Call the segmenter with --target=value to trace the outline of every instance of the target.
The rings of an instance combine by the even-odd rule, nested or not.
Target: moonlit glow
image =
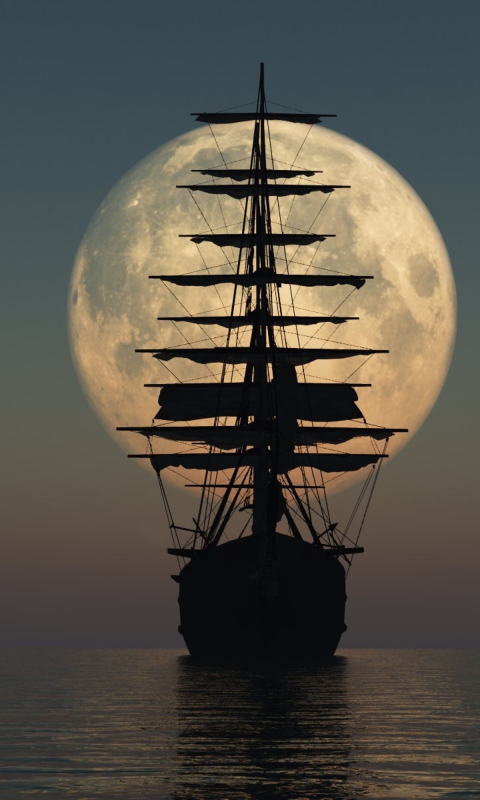
[[[294,165],[323,171],[322,183],[350,184],[352,188],[325,195],[280,200],[281,216],[287,232],[306,231],[337,234],[319,246],[289,248],[292,272],[327,270],[376,276],[359,291],[347,287],[294,290],[297,313],[322,312],[361,317],[336,328],[331,325],[300,329],[302,346],[343,345],[390,349],[390,354],[328,362],[314,362],[305,369],[309,380],[347,380],[374,385],[359,390],[359,405],[369,423],[409,428],[409,434],[394,436],[389,446],[390,457],[400,450],[419,428],[436,401],[448,371],[455,334],[455,289],[448,255],[436,225],[419,197],[392,167],[358,143],[322,127],[312,127],[302,147],[308,126],[276,122],[271,125],[273,152],[278,168]],[[195,245],[177,234],[209,232],[204,216],[215,232],[240,230],[242,210],[239,200],[214,196],[195,193],[197,205],[186,190],[175,190],[175,185],[209,180],[189,170],[224,166],[219,150],[228,164],[247,168],[250,154],[252,123],[216,126],[214,140],[209,128],[200,128],[174,139],[145,158],[119,181],[97,211],[78,250],[71,281],[69,300],[71,350],[81,382],[90,403],[112,437],[126,452],[145,452],[145,442],[139,435],[115,432],[117,425],[147,425],[156,413],[158,390],[143,388],[144,383],[176,382],[169,368],[182,380],[216,380],[220,365],[201,366],[175,359],[165,366],[148,355],[134,354],[135,347],[165,347],[201,341],[200,347],[223,343],[226,329],[157,322],[159,316],[218,313],[230,307],[232,287],[193,289],[166,285],[147,279],[150,274],[196,272],[207,266],[228,274],[238,251],[222,250],[211,244]],[[363,477],[362,472],[344,475],[332,482],[332,488],[344,489]],[[282,288],[282,302],[288,314],[292,298],[289,287]],[[365,452],[365,441],[355,439],[347,448],[352,452]],[[188,448],[158,441],[157,452]],[[298,346],[294,327],[287,333],[288,344]],[[168,470],[164,478],[185,483]],[[273,205],[273,218],[278,220],[278,207]]]

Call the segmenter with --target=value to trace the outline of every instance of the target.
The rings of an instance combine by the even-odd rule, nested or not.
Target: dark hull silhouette
[[[327,554],[312,544],[277,533],[270,542],[255,536],[234,540],[198,554],[181,570],[179,599],[181,624],[179,629],[192,656],[212,658],[293,658],[298,659],[328,657],[333,655],[344,630],[345,590],[345,571],[335,556]]]

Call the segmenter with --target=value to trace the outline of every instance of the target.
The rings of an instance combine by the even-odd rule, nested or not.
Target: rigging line
[[[319,469],[321,477],[320,483],[323,489],[314,489],[313,494],[319,505],[324,523],[326,528],[331,523],[331,519],[325,492],[324,485],[323,471]],[[315,482],[315,475],[313,467],[310,467],[311,477],[312,482]],[[319,446],[317,442],[315,446],[316,453],[319,454]],[[324,504],[322,501],[320,495],[321,490],[324,494]],[[302,452],[309,452],[307,447],[301,448]]]
[[[291,165],[293,168],[301,151],[312,129],[313,125],[310,125],[308,130],[297,152]],[[288,221],[290,217],[296,196],[294,196],[292,200],[285,224],[288,225]]]
[[[173,371],[165,362],[159,361],[160,364],[171,373],[178,383],[182,384],[183,382]]]
[[[237,538],[240,539],[243,535],[247,528],[250,523],[250,519],[248,517],[247,520],[245,524]]]
[[[204,380],[205,378],[212,377],[217,377],[222,374],[220,373],[216,373],[215,375],[211,375],[209,374],[202,376],[197,377],[184,380],[182,383],[186,383]]]
[[[324,476],[323,470],[320,469],[321,483],[322,487],[323,497],[328,524],[331,524],[331,516],[326,486],[326,482]]]
[[[320,518],[325,525],[325,517],[321,516],[323,515],[317,511],[313,505],[311,508],[312,512]],[[352,542],[353,545],[353,540],[349,539],[348,540]]]
[[[244,272],[247,273],[250,265],[250,261],[253,261],[253,248],[247,250],[245,256],[243,253],[245,248],[241,247],[238,254],[237,267],[237,274],[240,274],[242,262],[244,259]],[[254,205],[254,197],[250,202],[250,220],[249,217],[249,203],[248,198],[243,209],[242,231],[241,231],[243,237],[248,222],[253,229],[254,223],[253,219]],[[252,288],[246,290],[240,291],[240,299],[239,304],[240,310],[244,307],[249,308],[251,304]],[[249,167],[251,174],[256,163],[256,140],[254,135],[250,157]],[[233,315],[237,300],[238,288],[235,283],[232,295],[230,315]],[[226,343],[228,347],[231,334],[231,328],[227,331]],[[226,365],[224,365],[223,370],[222,380],[224,380],[227,373]],[[230,374],[233,379],[233,367]],[[239,330],[236,336],[238,342]],[[245,369],[244,382],[247,369]]]
[[[359,367],[358,367],[347,376],[342,383],[345,383],[350,380],[350,378],[358,372],[375,354],[371,354],[361,363]]]
[[[187,313],[190,316],[189,310],[181,300],[177,296],[173,291],[166,283],[165,281],[162,281],[163,284],[172,295],[183,308]],[[215,344],[214,340],[204,326],[199,325],[199,327],[214,346]],[[211,368],[207,367],[213,378],[217,376],[212,372]],[[187,343],[190,343],[186,336],[179,331]],[[174,376],[174,374],[168,367],[167,368]],[[176,323],[173,324],[176,325]]]
[[[314,125],[310,125],[308,130],[297,152],[291,165],[293,167],[295,164],[300,153],[303,148],[308,137]]]
[[[216,137],[212,128],[211,124],[209,124],[209,128],[216,145],[225,168],[227,168],[227,164]],[[219,195],[217,197],[223,221],[225,226],[225,230],[228,230],[226,223]],[[245,201],[245,206],[241,200],[240,203],[241,207],[244,213],[244,219],[245,221],[246,210],[247,212],[248,201]],[[241,257],[241,250],[238,257],[237,268],[237,273],[239,270],[240,263]],[[234,253],[233,246],[232,249],[232,253]],[[233,181],[231,178],[231,182],[233,185]],[[222,252],[224,252],[223,249],[222,247]],[[205,220],[207,223],[208,226],[207,220]],[[233,262],[232,267],[233,269]]]
[[[323,210],[325,206],[330,199],[333,193],[329,193],[331,194],[328,194],[324,202],[317,213],[309,227],[306,232],[308,233],[312,228],[318,218],[320,214]]]
[[[207,526],[210,527],[211,521],[213,514],[221,501],[222,497],[221,495],[217,501],[214,507],[212,499],[212,506],[211,510],[209,514]],[[248,472],[242,476],[238,477],[239,482],[242,484],[247,481],[247,476],[250,472],[250,468],[248,468]],[[247,489],[243,489],[244,492],[250,491]],[[243,496],[239,502],[243,501],[244,497]],[[216,499],[216,495],[215,497],[214,499]],[[222,519],[223,521],[223,516]]]
[[[208,542],[212,543],[216,546],[221,535],[218,537],[218,532],[221,525],[225,526],[226,524],[224,512],[229,502],[229,498],[240,467],[239,463],[234,469],[232,474],[228,481],[228,487],[218,502],[217,505],[218,510],[212,523],[209,527]],[[202,492],[202,503],[203,501],[203,496],[204,492]],[[242,454],[240,454],[241,459]]]
[[[205,472],[204,487],[203,486],[198,515],[199,520],[202,512],[202,508],[204,504],[208,507],[209,502],[208,497],[211,496],[211,503],[213,503],[215,496],[205,485],[207,481],[207,476],[212,472],[207,468]],[[223,469],[219,471],[224,477],[227,483],[230,483],[233,479],[232,477],[228,477],[225,470]],[[217,503],[216,507],[223,502],[224,497],[221,497]],[[239,467],[237,466],[234,471],[235,476],[238,471]],[[213,445],[210,448],[210,453],[213,454]],[[211,532],[210,530],[209,537],[210,539]]]
[[[191,346],[204,342],[210,341],[214,346],[214,350],[217,346],[214,340],[223,339],[225,334],[219,334],[215,336],[206,337],[200,340],[191,340],[187,338],[184,334],[181,334],[187,343]],[[173,351],[179,348],[184,348],[184,344],[183,342],[179,344],[172,345],[169,349]],[[181,332],[176,321],[174,320],[170,320],[180,334]],[[314,337],[322,341],[324,338]]]
[[[198,518],[200,519],[202,512],[203,514],[203,530],[209,530],[210,526],[210,520],[212,515],[217,508],[221,501],[222,497],[217,498],[215,494],[205,487],[203,488],[198,514]],[[207,471],[205,474],[205,482],[207,482],[207,477],[211,473]],[[206,509],[202,509],[204,505]]]
[[[183,334],[176,322],[172,321],[174,326],[178,332],[184,339],[187,344],[188,345],[193,348],[193,346],[189,339]],[[207,341],[207,340],[211,341],[215,348],[215,340],[210,336],[208,334],[206,339],[199,341]],[[206,366],[210,373],[213,378],[214,374],[211,368],[207,364]],[[222,338],[220,337],[214,337],[217,338]],[[181,345],[176,346],[180,347]]]
[[[327,484],[331,483],[337,480],[343,476],[347,474],[346,471],[344,471],[340,473],[329,479],[324,481],[325,486],[326,488]]]
[[[285,227],[291,230],[301,232],[302,234],[306,234],[310,233],[311,229],[311,225],[310,227],[306,229],[291,225],[286,222]],[[304,246],[306,245],[298,245],[296,250],[295,253],[298,252],[299,247]],[[278,225],[279,223],[276,221],[273,222]]]
[[[301,514],[297,506],[293,505],[293,501],[289,501],[291,502],[287,502],[288,508],[291,513],[300,520],[307,529],[308,533],[312,536],[311,531],[305,519],[304,515]],[[302,539],[306,540],[302,535]],[[317,533],[318,538],[320,538]]]
[[[189,310],[168,285],[166,281],[162,280],[162,282],[166,289],[171,293],[174,298],[182,307],[189,316],[190,316],[190,312]],[[199,327],[202,328],[201,324]]]
[[[314,265],[313,263],[307,264],[304,262],[299,262],[293,258],[289,259],[289,265],[295,264],[302,266],[336,274],[343,275],[350,275],[350,273],[344,271],[336,270],[322,266]],[[281,261],[285,260],[281,256],[277,255],[277,260]],[[315,251],[318,251],[320,245],[318,245]],[[184,273],[187,274],[193,274],[191,273]],[[223,266],[222,264],[218,266]]]
[[[207,513],[205,513],[205,518],[207,522],[208,528],[213,522],[212,517],[214,512],[218,505],[221,501],[221,496],[218,500],[217,504],[214,507],[214,500],[216,499],[216,495],[214,494],[219,477],[219,473],[215,473],[215,486],[211,492],[211,497],[210,510],[208,514],[208,522],[207,519]],[[240,468],[240,476],[239,480],[241,484],[245,482],[245,475],[242,476],[242,468]],[[249,470],[249,468],[246,469]]]
[[[215,493],[215,488],[208,487],[203,495],[199,510],[199,519],[202,512],[202,503],[204,504],[203,517],[203,528],[205,531],[209,531],[211,522],[215,507],[215,503],[217,496]],[[203,482],[206,483],[206,475]],[[217,499],[220,503],[221,497]],[[217,482],[217,476],[214,481]]]
[[[334,325],[331,335],[327,337],[322,337],[311,335],[303,345],[300,346],[304,349],[311,340],[314,339],[318,341],[323,343],[319,349],[322,349],[330,342],[346,346],[347,343],[336,341],[338,340],[332,340],[333,336],[340,327],[340,324]],[[319,331],[323,327],[326,323],[322,323],[319,327]],[[309,336],[306,334],[302,334],[302,338]],[[357,345],[348,345],[354,347]]]
[[[288,161],[284,161],[276,157],[275,162],[277,164],[281,164],[285,166],[292,167],[294,167],[295,163],[295,160],[294,162]],[[297,166],[297,169],[307,169],[302,167],[301,167]],[[319,171],[322,172],[324,171]]]
[[[281,232],[283,232],[281,216],[280,207],[280,200],[278,196],[274,201],[273,206],[270,210],[270,222],[272,222],[272,214],[275,213],[275,209],[277,209],[279,218],[279,222],[274,221],[274,224],[279,224]],[[270,128],[270,125],[267,119],[267,125],[266,123],[268,138],[271,164],[273,169],[275,169],[275,160],[273,156],[273,151]],[[274,182],[277,186],[277,181],[275,177]]]
[[[231,227],[234,227],[240,224],[238,220],[237,222],[227,224],[213,228],[211,226],[207,229],[201,231],[197,231],[197,235],[204,235],[208,233],[215,233],[216,231],[220,231],[225,230]],[[224,246],[220,246],[220,248],[224,253]],[[232,262],[227,262],[230,263]]]
[[[321,380],[326,381],[332,382],[332,384],[344,384],[364,366],[375,354],[371,354],[353,371],[342,381],[339,381],[329,378],[322,377]],[[305,373],[307,377],[314,378],[318,378],[319,376],[313,374]],[[375,426],[378,427],[384,427],[382,426]],[[360,353],[363,351],[359,351]]]
[[[307,491],[305,495],[305,499],[304,502],[306,505],[308,511],[308,515],[313,526],[312,516],[312,512],[309,492]],[[303,481],[305,484],[306,480],[306,471],[304,467],[301,467],[301,470],[303,478]],[[313,469],[311,468],[312,473],[313,473]]]
[[[370,494],[368,498],[366,506],[359,529],[355,544],[357,547],[364,524],[366,517],[373,495],[383,462],[383,458],[378,464],[376,468],[375,475],[372,486]],[[387,439],[384,446],[383,451],[383,455],[385,455],[389,440]],[[347,571],[347,576],[351,566],[351,562]],[[353,561],[353,555],[356,554],[352,554],[352,563]]]
[[[180,549],[180,541],[176,529],[170,505],[168,500],[160,473],[157,473],[157,478],[168,523],[174,545],[176,544]],[[181,570],[182,566],[178,554],[176,557],[179,570]],[[183,559],[183,565],[185,565],[185,559]]]
[[[200,344],[203,342],[210,342],[214,345],[213,350],[218,345],[214,344],[216,339],[225,339],[225,333],[220,333],[216,336],[209,336],[204,339],[188,339],[183,333],[183,337],[187,343],[192,346],[195,344]],[[172,350],[176,350],[180,347],[184,347],[183,341],[179,344],[174,344],[168,349]],[[169,320],[177,329],[178,331],[176,320]],[[314,337],[320,341],[324,340],[320,337],[316,336]],[[342,344],[341,342],[337,342],[337,344]]]
[[[354,287],[335,309],[331,312],[330,316],[334,316],[338,310],[349,298],[353,293],[358,290]],[[319,314],[318,309],[311,309],[303,307],[297,305],[293,308],[312,314]],[[286,308],[292,308],[287,303]]]
[[[200,316],[209,314],[213,314],[219,311],[230,311],[230,305],[228,306],[224,304],[223,306],[213,308],[209,308],[196,312],[195,313],[191,315],[193,319],[197,316]]]
[[[345,527],[344,532],[344,536],[348,536],[348,533],[360,506],[364,496],[368,488],[373,476],[375,469],[376,468],[372,465],[367,475],[363,486],[357,499],[355,503],[349,519]]]
[[[226,312],[230,311],[231,316],[234,312],[236,299],[237,287],[235,286],[230,306],[227,306],[224,302],[220,294],[217,286],[215,286],[215,291],[222,305],[221,308]],[[207,265],[200,248],[199,244],[197,242],[197,248],[207,271],[209,271],[209,267]],[[240,269],[241,255],[242,251],[240,250],[237,266],[237,274]],[[241,372],[236,365],[232,370],[232,377],[234,372],[239,374],[242,378]],[[226,346],[229,347],[230,329],[226,336]],[[221,373],[221,380],[223,380],[225,371],[225,366]],[[229,263],[233,267],[233,264]],[[244,226],[242,230],[243,233]]]
[[[228,228],[239,223],[233,223],[227,226],[223,208],[220,195],[216,195],[221,214],[224,225],[225,231],[228,231]],[[235,251],[232,245],[231,247],[233,260],[235,260]],[[245,213],[245,207],[243,201],[239,200],[242,209]],[[231,183],[233,183],[233,179],[231,179]],[[215,179],[214,183],[215,185]]]
[[[215,286],[215,293],[222,304],[218,310],[229,311],[229,305],[228,307],[222,298],[217,286]],[[202,260],[205,266],[205,268],[210,274],[210,267],[208,267],[204,257],[200,246],[197,241],[197,249]],[[227,261],[226,264],[221,264],[218,266],[226,266],[228,263],[233,269],[233,264],[229,261]],[[228,343],[228,336],[227,338],[227,345]],[[231,312],[233,314],[233,308]],[[238,273],[238,267],[237,270]]]
[[[372,481],[372,479],[376,474],[376,468],[377,467],[373,466],[365,482],[364,486],[355,506],[350,519],[345,530],[345,536],[347,536],[352,523],[359,509],[367,491]],[[360,534],[360,531],[356,537],[354,541],[349,536],[349,540],[352,542],[353,541],[354,546],[357,546]]]
[[[186,479],[185,475],[181,473],[176,469],[175,469],[172,467],[168,467],[165,469],[169,469],[171,473],[175,475],[181,479],[183,481],[187,480]]]
[[[334,317],[337,312],[348,300],[356,289],[352,287],[352,290],[348,294],[337,306],[333,311],[330,316]],[[321,330],[323,326],[327,324],[326,322],[320,325],[316,332],[317,334]],[[314,335],[313,335],[306,341],[304,346],[306,346]],[[333,334],[341,326],[337,325],[334,329]]]
[[[319,504],[324,520],[326,526],[331,525],[331,517],[324,477],[322,470],[320,468],[321,482],[322,489],[318,490],[317,500]],[[302,365],[302,371],[305,383],[306,383],[306,372],[305,365]],[[311,400],[307,390],[307,397],[310,410],[312,412]],[[313,468],[311,468],[312,479],[313,481],[315,476],[314,473]],[[318,455],[319,452],[319,446],[317,442],[316,446],[315,448]],[[320,498],[320,492],[323,492],[323,503]],[[314,426],[312,420],[312,428]]]
[[[232,263],[227,261],[222,263],[210,266],[207,266],[205,260],[201,254],[201,249],[197,242],[197,248],[199,248],[200,254],[205,265],[205,269],[209,271],[209,270],[214,269],[221,268],[225,266],[230,266]],[[203,269],[199,269],[201,270],[189,271],[191,272],[181,273],[186,275],[193,274],[197,272],[203,271]],[[240,223],[235,223],[233,224],[237,225]]]
[[[216,137],[212,128],[211,124],[208,125],[212,136],[214,140],[218,150],[224,166],[227,167],[227,163],[221,150]],[[239,159],[242,160],[244,159]]]
[[[206,270],[210,274],[210,270],[229,265],[229,262],[228,262],[210,267],[206,266],[193,270],[188,271],[180,274],[183,276],[195,275],[199,273],[203,273]],[[199,249],[199,244],[195,243]]]
[[[207,219],[193,193],[190,189],[189,193],[197,208],[204,220],[210,232],[214,234],[214,231]],[[222,252],[224,256],[227,260],[227,262],[234,270],[234,262],[229,259],[223,247],[221,247]],[[222,214],[224,225],[225,230],[227,230],[226,222],[222,212]],[[217,228],[218,231],[222,228]],[[233,253],[233,247],[232,249],[232,255]]]
[[[218,480],[218,474],[207,471],[204,477],[204,482],[198,515],[199,519],[203,512],[203,529],[206,531],[210,531],[211,522],[212,516],[216,508],[221,501],[221,497],[217,499],[214,488],[207,487],[205,484],[210,482],[211,479],[206,477],[214,474],[214,483],[216,484]]]
[[[311,229],[320,214],[323,210],[331,195],[327,195],[326,198],[314,219],[309,227],[305,232],[308,233]],[[319,242],[316,247],[314,252],[312,256],[310,264],[304,266],[307,266],[307,270],[305,274],[307,274],[313,265],[313,262],[317,254],[321,244],[321,242]],[[298,246],[293,255],[294,259],[299,250],[301,246]],[[295,300],[300,290],[300,286],[296,292],[294,298]]]
[[[282,304],[279,286],[276,287],[277,305],[281,316],[282,312]],[[280,203],[277,197],[278,207],[278,213],[280,230],[283,234],[284,227],[282,219]],[[270,130],[270,126],[267,124],[269,144],[272,163],[273,166],[274,164],[272,143]],[[289,263],[287,257],[286,245],[283,245],[283,250],[285,258],[286,270],[287,274],[289,274]],[[292,284],[289,284],[289,289],[292,307],[295,312],[294,302],[293,289]],[[284,328],[282,330],[282,340],[284,345],[287,346],[287,335]],[[297,325],[295,325],[298,346],[300,347],[299,330]]]
[[[245,156],[239,159],[225,161],[224,160],[222,164],[216,164],[209,168],[211,169],[218,169],[225,165],[227,166],[231,164],[234,164],[247,161],[248,158],[249,157]]]
[[[287,105],[275,103],[274,101],[269,100],[269,104],[274,105],[281,108],[285,108],[303,114],[308,113],[303,110],[287,106]]]
[[[314,335],[303,334],[299,334],[301,338],[308,338],[307,342],[300,346],[304,349],[309,342],[313,339],[323,343],[321,350],[325,344],[329,342],[347,347],[356,348],[358,354],[361,354],[370,348],[353,343],[337,340],[333,340],[332,337],[338,329],[342,323],[337,323],[331,333],[328,337],[322,337]],[[174,349],[175,347],[179,347],[182,345],[176,345],[171,347]],[[323,327],[326,323],[321,323],[320,327]],[[222,338],[218,336],[214,338]],[[293,320],[296,317],[292,316]]]
[[[298,179],[306,183],[310,183],[314,185],[324,186],[325,185],[324,180],[317,180],[313,178],[306,176],[300,176],[302,177]],[[346,187],[341,187],[344,188]]]
[[[251,100],[247,102],[246,103],[227,108],[222,109],[218,112],[216,113],[223,113],[227,111],[234,110],[238,108],[243,108],[247,106],[254,105],[256,101]]]
[[[314,493],[315,489],[315,486],[311,486],[308,479],[305,476],[304,484],[305,484],[303,488],[297,488],[297,492],[310,492]],[[288,484],[284,483],[279,484],[284,488],[288,490]],[[296,469],[304,470],[304,467],[296,467]],[[314,512],[321,516],[320,512]],[[313,479],[315,480],[315,475],[313,473]],[[315,481],[315,485],[317,482]],[[322,511],[323,513],[323,508]]]

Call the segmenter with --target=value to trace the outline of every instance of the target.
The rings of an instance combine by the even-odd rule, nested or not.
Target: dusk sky
[[[478,495],[479,295],[478,241],[480,4],[471,0],[389,0],[227,2],[87,0],[81,2],[5,0],[0,3],[2,143],[3,167],[1,185],[3,409],[1,606],[0,643],[4,645],[136,646],[184,646],[178,633],[177,586],[170,578],[177,565],[165,554],[170,542],[156,480],[139,470],[108,436],[84,397],[71,359],[67,330],[67,293],[74,258],[85,229],[105,195],[125,173],[152,150],[194,127],[190,111],[216,110],[249,102],[255,97],[260,60],[266,63],[268,98],[302,110],[338,113],[329,126],[371,149],[399,171],[424,201],[440,229],[452,262],[458,294],[458,334],[451,370],[436,406],[413,441],[384,469],[361,543],[365,548],[348,578],[347,632],[341,646],[480,646],[480,519]]]

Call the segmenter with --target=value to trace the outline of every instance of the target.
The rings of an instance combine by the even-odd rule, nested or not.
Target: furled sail
[[[374,465],[383,458],[388,458],[388,455],[374,454],[358,454],[344,453],[334,454],[330,453],[326,454],[320,453],[295,453],[293,457],[296,467],[309,467],[318,469],[324,472],[333,472],[356,471],[370,465]]]
[[[271,444],[272,436],[277,435],[272,424],[265,424],[262,428],[258,426],[226,426],[221,425],[199,426],[153,426],[121,427],[116,430],[137,432],[149,437],[157,437],[173,441],[189,442],[195,444],[202,444],[228,450],[249,446],[253,447],[266,443]],[[356,438],[373,438],[377,440],[384,440],[399,432],[405,432],[405,429],[384,428],[363,426],[359,427],[297,427],[293,437],[293,446],[308,446],[318,444],[341,444]]]
[[[352,188],[347,185],[319,184],[312,183],[304,184],[250,184],[246,185],[220,184],[206,184],[184,185],[179,185],[175,188],[185,188],[191,191],[200,191],[211,194],[220,195],[226,195],[238,199],[244,199],[248,197],[268,196],[273,197],[302,196],[315,192],[320,192],[324,194],[331,194],[335,189],[346,188]]]
[[[221,453],[191,453],[169,454],[134,454],[128,457],[133,458],[149,458],[156,473],[168,467],[217,471],[254,466],[259,457],[259,452],[253,448],[244,452],[231,454]],[[324,472],[334,472],[355,471],[376,463],[385,456],[374,454],[356,454],[342,453],[338,454],[294,453],[294,463],[289,469],[294,469],[298,467],[310,467],[318,469]]]
[[[339,359],[383,353],[388,353],[388,350],[361,349],[349,348],[278,348],[274,350],[270,348],[229,347],[216,347],[212,348],[140,348],[135,352],[152,353],[157,360],[169,361],[175,358],[185,358],[200,364],[218,363],[231,364],[255,364],[270,363],[280,360],[296,366],[304,365],[317,360],[326,360]]]
[[[170,384],[163,387],[159,395],[160,408],[155,418],[174,422],[221,417],[257,416],[260,412],[260,394],[258,386],[239,383],[196,383],[194,384]],[[362,418],[362,414],[355,402],[359,399],[354,386],[347,384],[300,383],[296,385],[291,397],[284,395],[295,418],[317,422],[330,422]],[[272,397],[276,397],[277,391],[272,383],[271,387]]]
[[[161,321],[186,322],[201,325],[207,325],[212,324],[231,329],[255,324],[255,317],[253,314],[244,316],[200,316],[178,317],[158,317],[157,319]],[[269,316],[266,323],[272,326],[305,326],[314,325],[322,323],[332,323],[338,325],[350,320],[357,320],[359,317],[315,316]]]
[[[190,171],[218,178],[229,178],[236,181],[243,181],[252,179],[253,172],[249,169],[201,169]],[[267,169],[265,171],[266,178],[270,180],[275,180],[293,178],[302,176],[311,177],[322,172],[317,170],[297,169]]]
[[[366,280],[372,279],[372,276],[359,276],[343,274],[326,275],[308,274],[280,274],[271,270],[258,270],[252,273],[232,274],[176,275],[156,275],[148,276],[152,279],[157,279],[177,285],[194,287],[198,286],[205,287],[230,283],[244,287],[264,286],[268,284],[285,285],[295,285],[307,287],[350,285],[358,289],[362,287]]]
[[[258,233],[232,233],[220,234],[210,233],[208,234],[180,234],[178,238],[188,238],[195,243],[209,242],[222,247],[232,246],[238,248],[246,248],[260,245],[260,237]],[[304,233],[298,234],[272,233],[265,236],[265,243],[272,246],[307,245],[324,241],[328,238],[333,238],[336,234],[322,234]]]
[[[327,118],[336,117],[336,114],[319,114],[297,113],[269,112],[264,112],[261,114],[256,110],[251,112],[221,112],[217,113],[193,112],[191,115],[196,117],[196,121],[211,124],[226,124],[238,122],[251,121],[261,119],[267,121],[286,121],[296,123],[302,123],[311,125],[320,123],[322,118]]]
[[[157,473],[166,468],[172,467],[177,468],[206,470],[211,471],[219,471],[241,467],[249,467],[254,466],[256,458],[258,460],[258,454],[256,450],[252,449],[241,453],[230,454],[220,453],[196,453],[164,454],[152,455],[138,454],[130,455],[131,458],[149,458],[153,467]]]

